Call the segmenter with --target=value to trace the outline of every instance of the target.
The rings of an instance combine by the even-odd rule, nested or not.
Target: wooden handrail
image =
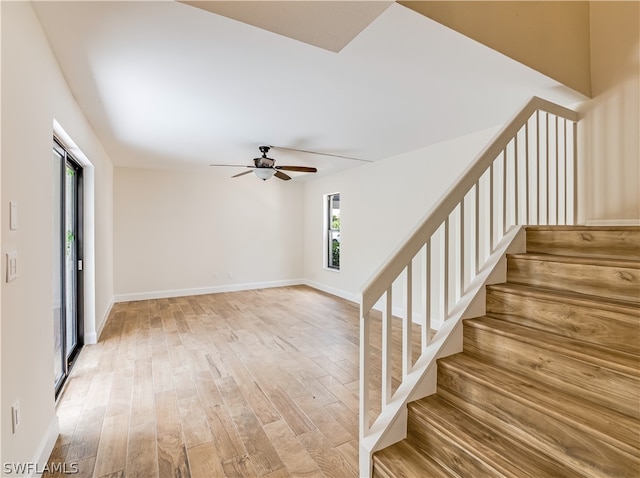
[[[569,109],[538,97],[533,97],[494,137],[489,144],[477,157],[460,178],[429,211],[420,225],[414,230],[406,241],[386,262],[372,277],[362,291],[361,302],[361,310],[366,311],[370,310],[386,290],[389,283],[396,279],[410,260],[414,257],[423,246],[425,240],[431,236],[483,173],[491,164],[499,153],[503,150],[532,114],[539,110],[547,112],[574,122],[578,121],[578,113]]]

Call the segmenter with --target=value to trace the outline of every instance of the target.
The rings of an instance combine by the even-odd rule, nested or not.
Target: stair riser
[[[564,336],[640,355],[640,316],[639,309],[629,309],[628,314],[617,311],[598,309],[591,307],[509,293],[487,290],[487,314],[501,319]]]
[[[527,259],[516,257],[508,257],[507,281],[515,283],[593,295],[607,298],[627,300],[636,302],[640,302],[640,270],[632,267],[625,267],[557,262],[547,260]]]
[[[507,478],[509,475],[502,474],[482,461],[468,454],[462,445],[455,442],[428,423],[409,418],[408,427],[408,436],[427,454],[435,461],[459,476],[466,477],[480,476],[503,477]]]
[[[458,443],[466,455],[472,456],[475,461],[486,463],[486,467],[496,470],[491,476],[507,476],[515,478],[557,478],[561,476],[565,478],[578,478],[576,473],[571,469],[553,462],[549,457],[543,456],[531,449],[529,443],[514,443],[513,438],[497,433],[493,423],[480,423],[437,395],[408,405],[409,429],[420,435],[419,429],[435,429],[450,441]],[[424,454],[429,454],[428,449]],[[518,456],[517,460],[512,458]]]
[[[521,372],[538,380],[555,385],[567,391],[636,418],[640,418],[640,410],[638,410],[640,382],[633,377],[607,369],[601,366],[591,364],[566,356],[560,351],[548,350],[482,329],[465,324],[463,347],[465,352],[476,355],[494,365]]]
[[[587,230],[568,230],[564,229],[538,230],[532,228],[527,230],[527,243],[526,247],[528,253],[539,253],[584,256],[601,256],[631,259],[640,259],[640,230],[633,229],[629,230],[612,230],[606,229],[602,230],[591,228]]]
[[[500,433],[510,434],[528,443],[533,447],[555,458],[587,476],[634,476],[640,466],[640,460],[625,452],[588,434],[581,432],[566,422],[550,416],[511,396],[491,389],[465,375],[441,366],[438,375],[438,393],[466,412],[487,424],[492,424],[493,428]],[[419,429],[425,423],[415,423],[414,428]]]
[[[373,478],[394,478],[396,477],[392,474],[387,473],[387,469],[378,462],[376,460],[374,456],[373,472],[372,475]]]
[[[407,441],[402,441],[387,448],[380,452],[375,453],[373,459],[373,478],[417,477],[422,476],[426,476],[432,478],[452,478],[449,474],[411,442]]]

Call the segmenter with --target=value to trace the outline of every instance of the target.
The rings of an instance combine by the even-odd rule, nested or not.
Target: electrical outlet
[[[15,434],[17,430],[21,423],[21,415],[20,404],[19,400],[16,400],[12,406],[11,408],[12,420],[12,430],[14,434]]]
[[[6,254],[6,282],[12,281],[16,279],[18,275],[17,264],[17,252],[13,251],[15,252],[10,252]]]
[[[227,277],[228,279],[232,279],[233,277],[232,273],[231,272],[227,272]]]

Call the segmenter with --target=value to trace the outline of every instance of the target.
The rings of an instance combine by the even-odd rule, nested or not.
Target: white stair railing
[[[458,307],[468,293],[476,294],[476,281],[512,225],[529,224],[574,224],[577,212],[577,113],[534,96],[496,136],[454,185],[431,210],[407,240],[375,274],[362,291],[360,329],[360,476],[370,476],[372,453],[402,438],[406,432],[406,403],[434,392],[418,389],[432,363],[438,356],[438,348],[447,342],[442,336],[455,330],[451,323],[463,319]],[[385,437],[393,427],[396,438]]]

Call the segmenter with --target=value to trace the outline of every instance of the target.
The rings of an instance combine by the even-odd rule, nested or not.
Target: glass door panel
[[[79,288],[81,269],[78,265],[81,258],[81,205],[82,169],[59,143],[54,142],[52,221],[53,227],[53,279],[54,361],[54,380],[56,395],[58,394],[81,345],[81,292]]]
[[[60,256],[62,248],[62,182],[62,177],[61,173],[64,162],[63,154],[54,148],[53,157],[53,176],[52,199],[52,239],[53,274],[52,278],[53,284],[53,317],[54,339],[54,382],[57,391],[65,375],[65,370],[63,356],[63,346],[62,323],[63,315],[62,298],[63,282],[61,261],[56,259]]]
[[[76,205],[77,191],[77,176],[76,171],[72,164],[67,162],[65,170],[66,185],[65,190],[65,310],[65,319],[66,324],[65,331],[66,355],[65,359],[69,360],[77,345],[77,229],[77,209]]]

